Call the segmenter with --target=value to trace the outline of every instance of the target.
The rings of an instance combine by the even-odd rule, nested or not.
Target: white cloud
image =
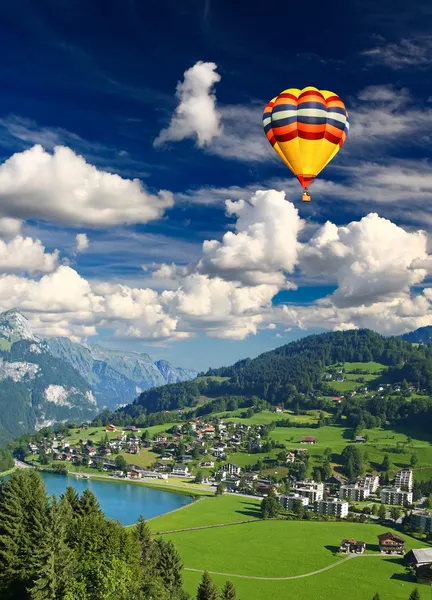
[[[45,249],[40,240],[34,240],[28,237],[17,236],[8,242],[0,240],[0,273],[27,273],[31,275],[38,273],[48,273],[54,271],[58,264],[58,249],[51,254],[45,253]]]
[[[417,67],[418,68],[429,68],[432,60],[432,36],[428,35],[420,35],[415,39],[402,38],[399,43],[382,43],[361,53],[369,58],[372,63],[377,64],[382,64],[388,67],[396,70],[400,69]]]
[[[226,208],[228,216],[237,216],[234,232],[230,231],[225,234],[221,242],[214,240],[203,242],[203,258],[198,264],[199,271],[213,275],[219,275],[226,280],[240,281],[246,285],[267,284],[275,284],[283,287],[287,285],[284,273],[292,273],[296,264],[298,247],[297,238],[303,224],[294,205],[285,200],[285,193],[273,190],[255,192],[249,200],[226,201]]]
[[[2,217],[0,220],[0,238],[7,238],[15,236],[21,233],[22,226],[23,222],[19,219],[10,218],[6,217]]]
[[[88,237],[85,233],[81,233],[76,235],[75,239],[76,243],[76,253],[80,253],[84,251],[89,248],[89,241]]]
[[[160,191],[158,195],[153,195],[147,192],[140,181],[124,179],[117,175],[102,171],[87,163],[84,158],[65,147],[56,147],[53,154],[48,153],[41,146],[37,145],[28,150],[15,154],[0,166],[0,215],[17,219],[39,219],[64,225],[77,226],[99,227],[123,224],[144,223],[160,218],[166,209],[173,205],[173,198],[170,192]]]
[[[217,65],[213,63],[200,61],[184,73],[184,81],[177,84],[176,95],[179,103],[168,127],[162,130],[154,142],[155,147],[170,141],[179,141],[190,138],[196,138],[198,147],[205,146],[221,133],[220,115],[216,106],[216,98],[213,92],[214,85],[220,81],[221,77],[216,71]]]

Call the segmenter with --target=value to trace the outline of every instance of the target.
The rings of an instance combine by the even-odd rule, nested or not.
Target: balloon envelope
[[[341,99],[333,92],[326,90],[319,90],[314,87],[307,87],[302,90],[294,88],[287,89],[268,103],[264,111],[263,120],[264,130],[269,141],[278,155],[299,180],[303,188],[307,187],[327,164],[332,160],[344,143],[349,130],[349,122],[348,113]]]

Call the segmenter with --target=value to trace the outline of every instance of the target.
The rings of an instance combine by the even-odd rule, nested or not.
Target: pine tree
[[[167,586],[172,589],[180,589],[182,585],[182,567],[180,555],[171,541],[166,542],[166,541],[160,538],[157,542],[158,548],[158,554],[156,564],[156,568],[160,576]]]
[[[380,600],[380,597],[378,593],[377,593],[373,596],[372,600]]]
[[[140,547],[141,565],[145,566],[148,561],[151,554],[151,547],[152,541],[151,532],[149,527],[144,518],[140,515],[133,533],[134,538],[136,539]]]
[[[77,516],[80,512],[81,506],[79,497],[76,491],[72,486],[68,486],[65,491],[65,492],[61,497],[61,499],[66,499],[71,507],[74,516]]]
[[[236,600],[237,597],[236,590],[233,584],[229,581],[227,581],[223,589],[222,594],[222,600]]]
[[[204,572],[202,579],[197,591],[197,595],[196,600],[218,600],[218,596],[219,596],[217,587],[213,583],[208,573],[209,572]]]
[[[411,593],[409,597],[409,600],[420,600],[420,594],[417,588],[415,588]]]
[[[63,597],[68,588],[75,565],[72,550],[66,545],[66,530],[68,525],[68,521],[72,518],[72,512],[70,506],[67,501],[58,502],[54,497],[50,512],[49,524],[45,532],[44,539],[40,539],[40,555],[43,559],[38,576],[33,586],[30,591],[30,596],[31,600],[56,600]]]
[[[80,507],[81,513],[85,515],[100,514],[102,513],[100,506],[95,495],[87,488],[81,496],[80,501]]]

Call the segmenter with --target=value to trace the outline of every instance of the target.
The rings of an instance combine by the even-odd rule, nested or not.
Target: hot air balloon
[[[294,88],[287,89],[269,102],[265,108],[263,116],[264,131],[269,141],[278,155],[298,179],[304,190],[302,197],[302,202],[310,202],[308,187],[325,166],[332,160],[344,143],[349,130],[349,122],[348,113],[341,99],[333,92],[312,87],[307,87],[301,90]]]

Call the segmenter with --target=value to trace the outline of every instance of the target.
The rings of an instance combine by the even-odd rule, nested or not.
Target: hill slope
[[[409,332],[400,336],[403,340],[413,343],[421,343],[426,344],[432,342],[432,326],[425,326],[411,332]]]
[[[387,338],[368,330],[334,332],[309,336],[261,355],[254,359],[242,360],[229,367],[208,370],[207,376],[194,381],[166,386],[142,393],[133,404],[125,408],[125,412],[131,415],[139,414],[141,410],[152,412],[195,406],[199,397],[205,395],[212,397],[247,396],[257,396],[273,404],[283,402],[287,405],[297,401],[299,394],[307,398],[313,398],[315,393],[325,391],[327,385],[323,380],[325,367],[340,362],[363,362],[376,361],[389,367],[386,377],[394,380],[406,378],[416,378],[415,384],[432,392],[432,346],[416,347],[407,342],[395,337]],[[223,380],[217,378],[228,378]]]

